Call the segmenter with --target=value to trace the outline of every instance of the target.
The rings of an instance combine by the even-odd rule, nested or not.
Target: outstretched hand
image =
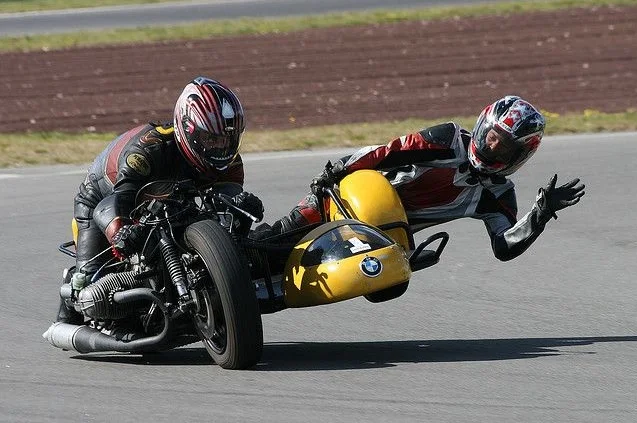
[[[552,217],[557,218],[556,212],[570,206],[577,204],[585,193],[585,184],[579,184],[580,179],[576,178],[556,188],[557,177],[556,173],[549,181],[546,187],[539,190],[537,201],[538,206],[542,212],[547,214]]]

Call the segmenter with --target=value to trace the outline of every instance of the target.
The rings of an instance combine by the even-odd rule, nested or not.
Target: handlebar
[[[231,208],[231,209],[235,210],[239,212],[250,219],[254,223],[258,223],[261,219],[254,216],[248,212],[236,206],[233,202],[230,196],[220,193],[212,193],[211,196],[212,198],[216,198],[224,204]]]

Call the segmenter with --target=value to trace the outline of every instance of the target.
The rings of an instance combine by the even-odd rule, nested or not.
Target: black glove
[[[543,216],[548,220],[552,217],[557,219],[556,212],[572,205],[577,204],[585,193],[584,189],[586,185],[582,184],[576,185],[580,182],[580,178],[576,178],[565,184],[556,188],[557,174],[555,174],[549,181],[545,189],[540,187],[536,201],[537,206]]]
[[[244,191],[233,197],[232,201],[235,206],[247,212],[259,220],[263,219],[264,213],[264,207],[262,201],[255,195],[251,193]]]
[[[345,176],[346,172],[343,164],[340,160],[333,165],[328,161],[323,171],[313,179],[310,185],[312,192],[316,194],[317,189],[321,188],[330,187],[339,182]]]
[[[148,229],[144,226],[137,224],[123,225],[112,238],[112,247],[115,254],[120,257],[126,257],[132,255],[133,253],[140,252],[143,247],[148,235]]]

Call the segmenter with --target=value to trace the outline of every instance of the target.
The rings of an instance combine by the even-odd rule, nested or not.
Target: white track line
[[[339,157],[350,153],[354,151],[356,147],[349,148],[304,150],[276,152],[248,153],[242,154],[244,162],[250,162],[270,160],[276,160],[314,156]],[[86,165],[80,169],[70,171],[68,167],[63,170],[47,172],[45,167],[25,168],[20,168],[13,171],[7,170],[0,174],[0,180],[20,178],[42,178],[71,175],[84,175],[88,166]],[[575,142],[580,141],[585,142],[591,140],[598,140],[606,138],[624,137],[637,138],[637,132],[624,132],[618,133],[581,134],[575,135],[563,135],[547,137],[547,139],[556,142]]]

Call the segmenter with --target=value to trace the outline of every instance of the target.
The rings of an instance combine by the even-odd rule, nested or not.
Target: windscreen
[[[380,249],[393,244],[392,240],[377,230],[362,224],[351,224],[337,227],[323,234],[314,240],[307,248],[301,260],[301,266],[313,266],[323,263],[336,261],[356,255]]]

